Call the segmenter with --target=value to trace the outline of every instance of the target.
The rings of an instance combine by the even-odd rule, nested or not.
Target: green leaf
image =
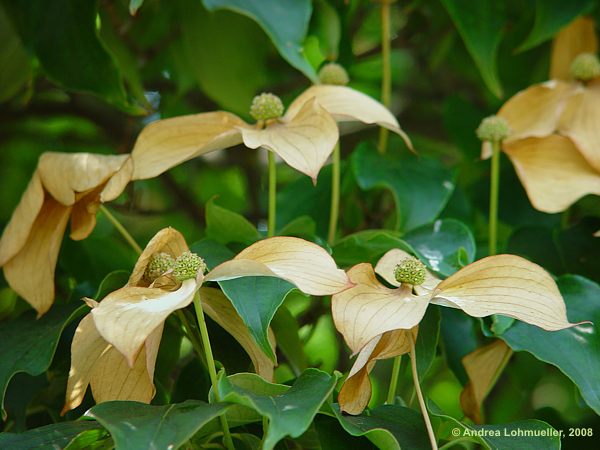
[[[254,409],[269,420],[268,427],[263,443],[263,450],[271,450],[284,436],[298,437],[308,429],[314,417],[321,406],[331,394],[338,379],[319,370],[310,368],[302,373],[285,393],[278,395],[267,395],[239,387],[234,384],[226,377],[221,374],[218,384],[218,388],[222,401],[240,404]]]
[[[475,2],[468,0],[442,0],[442,1],[464,42],[466,47],[477,66],[487,86],[494,95],[500,98],[503,94],[497,68],[497,55],[500,42],[502,38],[505,19],[505,14],[503,4],[494,0],[480,0]]]
[[[220,243],[225,244],[233,242],[249,245],[260,239],[261,236],[256,227],[240,214],[228,210],[215,204],[213,198],[206,203],[206,236]]]
[[[114,442],[109,433],[103,428],[99,428],[85,431],[81,433],[66,446],[63,450],[114,450]]]
[[[210,10],[225,8],[247,16],[258,23],[268,35],[282,56],[294,67],[301,71],[315,83],[318,79],[314,70],[304,57],[302,47],[306,34],[308,25],[312,11],[312,6],[310,0],[203,0],[204,5]]]
[[[463,438],[480,444],[485,448],[491,450],[507,449],[532,450],[557,450],[561,448],[559,432],[547,423],[539,420],[526,420],[504,424],[484,425],[467,425],[446,414],[436,405],[429,400],[427,406],[431,414],[453,425],[450,431],[452,438],[448,437],[448,441],[458,438]],[[532,432],[532,436],[521,436],[517,433],[528,432]]]
[[[567,306],[568,315],[570,322],[592,321],[594,326],[586,324],[560,331],[550,332],[541,329],[518,321],[500,337],[515,351],[528,351],[541,360],[557,367],[578,386],[584,400],[596,413],[600,415],[600,386],[597,381],[597,375],[600,371],[600,334],[597,330],[600,326],[600,286],[593,282],[582,277],[574,275],[566,275],[559,278],[557,283]]]
[[[289,292],[296,287],[290,283],[277,277],[245,277],[218,282],[223,292],[231,302],[252,336],[260,347],[273,361],[275,356],[268,340],[268,330],[271,320]]]
[[[449,199],[454,189],[454,172],[442,166],[437,160],[409,155],[399,158],[391,150],[384,155],[380,155],[372,144],[364,142],[359,145],[352,155],[352,164],[359,186],[364,190],[380,187],[384,187],[391,190],[396,204],[397,224],[398,229],[405,232],[431,222],[439,215]]]
[[[28,55],[12,25],[2,5],[0,5],[0,42],[2,42],[2,46],[0,46],[0,66],[2,69],[0,72],[0,102],[7,100],[14,96],[31,78],[32,72]]]
[[[130,449],[170,449],[177,448],[187,441],[206,424],[215,418],[224,413],[229,405],[217,404],[209,404],[196,400],[188,400],[182,403],[160,406],[155,406],[129,401],[114,401],[102,403],[91,408],[86,414],[94,418],[109,430],[117,448]]]
[[[441,314],[439,308],[428,308],[424,317],[419,324],[419,329],[417,339],[415,345],[418,375],[420,380],[424,380],[436,356],[440,331]]]
[[[42,318],[36,319],[34,311],[26,313],[14,320],[0,323],[0,341],[2,345],[0,351],[0,406],[2,406],[2,415],[5,419],[4,398],[9,381],[16,373],[25,372],[33,376],[39,375],[46,371],[50,365],[63,329],[73,320],[83,314],[87,307],[78,303],[72,303],[67,305],[54,305]]]
[[[433,270],[443,276],[449,276],[461,268],[464,263],[468,264],[474,261],[476,249],[475,240],[469,228],[461,222],[451,219],[436,220],[433,224],[414,229],[402,237],[414,250],[417,256]],[[466,261],[462,261],[462,251],[466,252]]]
[[[365,230],[344,237],[337,242],[333,249],[333,257],[340,266],[351,266],[363,262],[368,262],[375,265],[380,257],[388,251],[394,248],[398,248],[413,253],[414,249],[399,237],[401,233],[387,230]]]
[[[223,244],[211,239],[203,239],[190,245],[190,250],[202,257],[210,270],[223,262],[233,258],[236,255],[232,251]]]
[[[328,61],[335,61],[338,57],[338,52],[341,36],[341,24],[339,16],[334,7],[324,0],[317,0],[314,4],[315,8],[314,21],[314,32],[318,38],[321,50]]]
[[[596,2],[593,0],[572,0],[568,1],[558,0],[536,0],[535,13],[535,21],[532,30],[525,40],[516,51],[524,51],[532,48],[551,38],[562,28],[572,21],[578,16],[592,8]]]
[[[20,0],[10,4],[10,11],[16,20],[17,28],[25,44],[33,50],[43,68],[49,77],[68,89],[95,94],[122,108],[127,109],[128,105],[120,73],[114,61],[101,44],[97,34],[96,22],[98,7],[98,1],[57,0],[52,2],[41,0]]]
[[[205,94],[222,108],[243,116],[248,116],[252,99],[263,87],[269,84],[269,75],[267,61],[269,54],[269,47],[267,39],[256,24],[247,18],[227,11],[206,11],[198,0],[185,0],[178,7],[178,19],[181,29],[181,41],[182,61],[189,67],[189,71]]]
[[[477,332],[478,326],[474,320],[462,311],[457,309],[441,307],[441,314],[442,318],[441,325],[441,335],[443,343],[444,352],[443,353],[450,368],[463,385],[467,383],[468,377],[462,363],[462,358],[476,349],[479,345]]]
[[[277,311],[272,320],[271,324],[276,340],[278,347],[285,356],[294,373],[298,374],[306,368],[306,357],[302,343],[299,336],[299,326],[297,320],[285,306],[281,306]]]
[[[304,215],[305,216],[300,216],[294,219],[285,225],[279,230],[278,234],[284,236],[292,236],[301,237],[314,236],[316,233],[316,225],[315,221],[312,217]]]
[[[72,440],[82,433],[92,430],[102,430],[101,425],[94,421],[84,420],[79,421],[58,423],[37,428],[31,430],[20,434],[12,433],[0,433],[0,448],[15,450],[29,450],[33,449],[40,450],[54,450],[66,447]]]
[[[333,413],[345,430],[352,436],[365,436],[378,448],[382,450],[419,449],[426,449],[430,447],[422,416],[415,410],[397,405],[383,405],[369,411],[368,416],[365,412],[358,416],[342,415],[337,404],[333,404]]]

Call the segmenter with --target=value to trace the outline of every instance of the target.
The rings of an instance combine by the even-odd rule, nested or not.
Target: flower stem
[[[390,18],[391,0],[381,0],[381,29],[382,51],[382,71],[381,94],[382,103],[389,109],[391,98],[391,56],[390,43],[391,39],[390,24]],[[381,154],[385,153],[387,149],[388,131],[386,128],[380,128],[378,148]]]
[[[400,371],[401,363],[401,355],[394,357],[394,361],[387,397],[386,404],[394,405],[395,399],[398,380]]]
[[[332,181],[331,202],[330,217],[328,235],[328,243],[332,246],[335,240],[339,214],[340,192],[340,146],[338,141],[335,147],[332,156]]]
[[[276,219],[276,168],[275,157],[272,152],[268,151],[268,167],[269,177],[268,218],[268,223],[267,236],[271,237],[275,235]]]
[[[212,386],[215,399],[218,403],[220,400],[220,396],[218,390],[218,385],[217,376],[214,359],[211,346],[201,301],[199,293],[196,293],[193,301],[199,326],[202,342]],[[235,450],[225,414],[219,417],[223,431],[225,447],[229,450]]]
[[[500,141],[491,141],[492,149],[490,191],[489,214],[489,255],[495,255],[497,252],[497,233],[498,211],[499,186],[500,170]]]
[[[100,205],[99,209],[129,244],[138,254],[142,254],[142,249],[121,223],[119,221],[104,205]]]
[[[414,338],[412,332],[408,332],[408,337],[410,344],[410,354],[412,373],[415,389],[428,434],[431,444],[432,450],[438,450],[437,442],[429,416],[426,407],[420,385],[418,376],[415,346]]]

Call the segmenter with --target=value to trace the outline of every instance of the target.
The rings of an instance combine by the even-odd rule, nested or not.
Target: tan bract
[[[368,382],[365,378],[376,359],[382,359],[384,354],[399,354],[408,351],[405,344],[399,344],[403,332],[414,329],[421,321],[430,303],[460,309],[474,317],[483,317],[495,314],[502,314],[548,330],[559,330],[577,325],[568,322],[564,301],[553,279],[543,268],[520,257],[512,255],[499,255],[488,257],[468,265],[442,282],[428,271],[423,284],[415,286],[397,281],[394,272],[398,262],[410,257],[406,252],[395,248],[387,253],[380,259],[374,271],[370,264],[359,264],[348,270],[348,276],[355,286],[332,296],[332,313],[335,325],[354,354],[359,354],[346,382],[355,388],[346,387],[340,402],[341,410],[357,415],[368,402],[367,391]],[[396,344],[385,345],[387,333],[395,333]],[[376,279],[376,273],[396,288],[387,288]]]
[[[79,337],[73,344],[71,369],[66,409],[70,409],[74,401],[87,386],[87,381],[99,377],[98,372],[110,373],[107,363],[94,353],[86,356],[80,348],[94,344],[116,353],[121,358],[111,359],[112,363],[120,363],[114,369],[122,372],[121,377],[130,376],[138,369],[143,354],[153,356],[153,360],[147,362],[148,374],[154,365],[156,354],[153,348],[148,350],[149,342],[159,344],[164,322],[171,313],[190,304],[198,291],[207,314],[230,333],[249,354],[258,373],[268,378],[272,377],[274,364],[258,346],[232,305],[219,290],[201,287],[203,280],[215,281],[250,276],[275,276],[288,280],[305,293],[317,295],[329,295],[348,288],[351,284],[344,271],[340,270],[327,252],[316,244],[298,238],[288,237],[279,237],[262,240],[243,250],[235,258],[216,267],[205,276],[203,265],[195,264],[196,275],[181,282],[176,279],[172,272],[168,272],[151,283],[145,276],[148,266],[157,254],[166,254],[176,259],[182,256],[189,259],[189,249],[182,235],[171,227],[158,232],[148,244],[139,258],[126,286],[109,294],[99,303],[92,303],[93,309],[89,316],[93,319],[92,326],[86,320]],[[128,391],[119,392],[116,388],[111,392],[114,400],[131,399]],[[103,384],[110,387],[111,379],[104,379]],[[125,361],[128,369],[122,366],[121,360]],[[270,333],[270,340],[274,347],[274,339]]]
[[[96,212],[100,203],[112,200],[119,196],[131,179],[133,170],[132,162],[128,155],[99,155],[87,153],[64,153],[48,152],[41,155],[35,172],[0,240],[0,264],[3,268],[5,277],[10,286],[42,316],[54,302],[54,271],[64,232],[70,217],[70,237],[76,241],[88,237],[96,225]]]
[[[152,123],[143,129],[135,144],[132,154],[135,167],[133,179],[152,178],[183,162],[210,152],[242,144],[253,149],[263,147],[277,154],[290,166],[315,180],[319,172],[333,151],[339,136],[337,122],[353,121],[383,126],[399,134],[412,149],[407,135],[401,130],[395,117],[380,103],[364,94],[344,86],[322,85],[310,87],[295,99],[281,118],[264,121],[254,125],[247,123],[233,114],[225,112],[213,112],[165,119]]]
[[[497,115],[506,119],[512,130],[510,137],[503,142],[503,147],[513,163],[532,204],[538,210],[550,213],[562,212],[585,194],[599,194],[600,175],[600,79],[597,64],[598,45],[593,20],[579,17],[557,35],[553,45],[551,69],[552,80],[529,88],[516,94],[504,104]],[[576,70],[579,79],[584,78],[586,83],[573,79],[571,69]],[[482,156],[489,157],[488,147],[484,146]]]

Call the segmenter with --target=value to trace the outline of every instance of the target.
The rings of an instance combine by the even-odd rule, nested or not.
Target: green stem
[[[197,333],[192,327],[186,316],[184,310],[180,309],[176,311],[177,316],[182,324],[184,328],[186,337],[188,338],[191,343],[194,350],[206,368],[207,365],[204,354],[203,348],[201,343],[198,339]]]
[[[497,234],[498,212],[499,185],[500,171],[500,141],[491,141],[492,148],[491,175],[489,214],[489,255],[495,255],[497,252]]]
[[[123,237],[135,251],[140,254],[142,253],[142,249],[133,238],[121,223],[116,218],[104,205],[100,205],[99,209],[112,224]]]
[[[417,367],[414,337],[413,338],[412,332],[408,332],[408,337],[410,344],[410,354],[412,374],[416,393],[427,430],[431,445],[432,450],[438,450],[437,442],[424,400],[419,381]]]
[[[267,236],[271,237],[275,235],[276,219],[276,168],[275,157],[272,152],[268,151],[268,166],[269,178],[268,211],[268,225]]]
[[[201,301],[199,293],[196,293],[193,301],[200,330],[201,338],[213,391],[216,401],[220,402],[220,396],[218,390],[218,382],[214,359],[211,346]],[[219,417],[223,431],[225,447],[229,450],[235,450],[225,414]]]
[[[388,392],[386,403],[392,405],[395,403],[396,392],[398,380],[400,372],[401,362],[401,355],[394,357],[393,369],[392,370]]]
[[[382,49],[382,73],[381,96],[382,102],[388,109],[391,102],[391,45],[390,18],[391,0],[381,0],[381,27]],[[385,153],[387,149],[388,131],[386,128],[380,128],[378,148],[381,154]]]
[[[335,147],[332,156],[332,180],[331,203],[330,217],[328,235],[328,243],[332,246],[335,240],[339,215],[340,193],[340,146],[338,141]]]

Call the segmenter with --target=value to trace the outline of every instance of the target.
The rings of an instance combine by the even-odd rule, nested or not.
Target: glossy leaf
[[[365,190],[377,187],[384,187],[391,190],[396,203],[397,213],[397,228],[402,231],[407,231],[431,222],[439,215],[449,199],[454,187],[454,176],[452,171],[445,168],[437,161],[423,157],[418,158],[413,155],[409,155],[401,159],[389,152],[385,156],[381,156],[371,144],[361,143],[352,155],[352,164],[359,186]]]
[[[381,450],[398,450],[402,448],[423,449],[429,448],[427,435],[421,415],[415,410],[397,405],[384,405],[369,411],[368,415],[364,413],[358,416],[347,416],[340,413],[338,405],[333,405],[333,412],[344,429],[353,436],[365,436]]]
[[[517,448],[521,450],[557,450],[561,447],[559,432],[547,423],[539,420],[527,420],[505,424],[483,425],[467,425],[446,414],[435,404],[429,401],[427,406],[430,413],[452,424],[452,441],[455,437],[462,438],[480,444],[485,448],[491,450]],[[530,431],[533,436],[518,436],[519,431],[524,432]],[[478,431],[482,436],[476,435]],[[554,433],[555,435],[547,436]]]
[[[594,322],[594,326],[587,324],[556,332],[548,332],[524,323],[516,323],[500,337],[515,351],[528,351],[541,360],[556,366],[572,380],[578,387],[583,398],[594,411],[600,414],[600,388],[596,380],[596,374],[600,372],[600,335],[598,331],[600,324],[600,285],[581,277],[573,275],[565,275],[558,280],[558,285],[565,300],[570,320],[578,321],[589,320]]]
[[[19,372],[25,372],[33,376],[39,375],[47,370],[51,362],[63,329],[72,321],[81,315],[86,310],[85,306],[78,303],[73,303],[63,306],[56,305],[45,315],[36,321],[35,314],[29,312],[14,320],[0,323],[0,341],[2,345],[0,352],[0,406],[2,406],[5,393],[9,382],[13,375]],[[2,408],[3,418],[5,413]]]
[[[187,441],[206,424],[226,411],[228,405],[218,404],[209,404],[195,400],[188,400],[182,403],[160,406],[153,406],[135,402],[106,402],[95,406],[88,411],[86,415],[94,418],[109,430],[117,448],[149,448],[166,450],[179,447]]]
[[[594,0],[573,0],[566,2],[559,0],[536,0],[535,9],[535,21],[532,30],[523,43],[519,46],[518,51],[524,51],[532,48],[551,38],[562,28],[578,16],[591,8],[595,4]]]
[[[502,4],[493,0],[482,0],[475,2],[467,0],[441,0],[458,30],[468,50],[476,64],[487,86],[496,97],[502,97],[502,89],[497,70],[497,55],[505,20],[505,15]]]
[[[210,10],[225,8],[245,15],[257,22],[269,36],[281,55],[293,66],[302,72],[313,81],[318,80],[315,72],[303,55],[302,46],[306,33],[312,10],[312,6],[310,0],[203,0],[204,5]]]
[[[263,351],[273,359],[275,356],[268,339],[268,330],[271,320],[289,292],[295,288],[291,283],[276,277],[246,277],[230,280],[218,282],[224,293],[231,302],[252,336]]]
[[[414,250],[415,254],[433,270],[443,276],[449,276],[475,259],[476,246],[474,237],[468,227],[461,222],[451,219],[443,219],[411,231],[402,237]]]
[[[368,262],[372,264],[376,264],[377,260],[385,253],[393,248],[398,248],[410,252],[415,251],[404,240],[400,239],[400,233],[388,230],[364,230],[341,238],[336,244],[333,249],[333,254],[337,262],[342,266],[350,266],[362,262]]]
[[[307,430],[319,409],[332,392],[337,379],[317,369],[310,368],[303,372],[296,380],[290,389],[282,395],[271,396],[254,393],[250,390],[240,388],[231,383],[227,377],[221,376],[218,387],[222,401],[244,405],[254,409],[269,420],[267,433],[263,441],[263,450],[271,450],[284,436],[298,437]]]
[[[98,430],[102,429],[101,425],[94,421],[84,420],[72,422],[63,422],[36,428],[20,434],[14,433],[0,433],[0,448],[15,450],[28,450],[32,449],[45,450],[52,450],[58,448],[64,448],[74,439],[80,434],[90,430]]]

